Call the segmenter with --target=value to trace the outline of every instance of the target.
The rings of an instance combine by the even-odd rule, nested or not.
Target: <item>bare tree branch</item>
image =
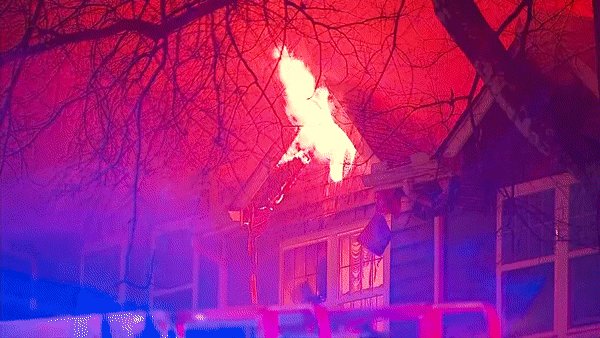
[[[63,46],[76,44],[81,42],[99,40],[124,33],[135,33],[153,40],[163,39],[174,32],[188,25],[194,21],[207,15],[223,7],[231,2],[230,0],[206,0],[195,6],[187,8],[185,11],[160,23],[151,22],[140,19],[122,19],[102,28],[86,29],[71,33],[60,33],[52,32],[52,38],[32,45],[28,44],[32,26],[24,37],[22,45],[16,47],[6,52],[0,53],[0,66],[18,59],[43,53]]]

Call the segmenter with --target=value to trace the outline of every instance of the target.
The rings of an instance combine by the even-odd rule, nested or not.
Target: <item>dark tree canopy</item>
[[[8,178],[41,171],[76,190],[94,183],[116,185],[135,192],[148,176],[171,177],[204,176],[218,169],[222,187],[236,191],[270,149],[283,154],[298,130],[286,117],[282,86],[276,74],[278,59],[273,57],[274,48],[285,45],[312,70],[319,86],[327,86],[335,100],[342,106],[379,159],[398,164],[416,151],[432,152],[452,126],[457,117],[484,85],[496,89],[503,80],[525,86],[516,76],[499,79],[485,73],[481,63],[495,60],[513,74],[520,74],[506,48],[519,36],[532,49],[545,50],[548,40],[556,44],[565,36],[568,18],[583,15],[589,22],[592,8],[570,1],[459,1],[425,0],[375,1],[368,4],[346,0],[324,1],[229,1],[225,0],[183,1],[9,1],[0,5],[0,89],[0,176]],[[529,126],[541,146],[549,141],[539,137],[546,128],[542,118]],[[526,36],[544,33],[555,37],[541,41]],[[583,50],[566,50],[577,56]],[[494,89],[501,103],[504,96]],[[513,107],[509,98],[504,108]]]

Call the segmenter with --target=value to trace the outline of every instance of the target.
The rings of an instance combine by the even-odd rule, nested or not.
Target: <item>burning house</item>
[[[389,166],[376,156],[388,150],[362,146],[355,161],[369,163],[368,170],[350,173],[341,183],[326,177],[326,169],[310,163],[290,171],[280,166],[272,166],[272,174],[255,177],[235,219],[241,224],[237,231],[248,231],[252,245],[251,278],[246,290],[260,304],[300,304],[308,302],[353,309],[417,303],[435,304],[472,301],[494,304],[500,315],[505,336],[546,335],[594,337],[600,333],[600,296],[597,292],[600,270],[599,242],[600,188],[597,168],[600,158],[598,121],[597,88],[593,80],[594,68],[593,53],[589,50],[573,58],[561,59],[562,48],[584,48],[591,42],[577,41],[576,32],[590,29],[590,21],[568,21],[563,37],[569,43],[557,46],[555,51],[527,49],[527,61],[536,65],[546,81],[563,93],[568,93],[573,101],[553,103],[569,105],[567,110],[559,111],[550,128],[560,136],[561,151],[546,154],[529,141],[495,100],[492,90],[484,88],[465,111],[433,156],[417,152],[408,162]],[[476,315],[455,315],[445,319],[446,335],[468,337],[485,332],[485,322]],[[418,335],[418,325],[409,322],[391,324],[392,331],[400,337]],[[256,208],[270,196],[278,196],[278,203],[258,217]],[[352,139],[355,145],[365,141],[359,133]],[[541,33],[530,39],[547,39],[548,35]],[[253,222],[260,224],[258,234],[254,234]],[[279,187],[285,187],[285,196],[279,194]]]
[[[139,179],[143,149],[169,147],[142,133],[141,109],[146,90],[119,119],[99,126],[113,134],[113,124],[131,120],[122,142],[135,151],[123,155],[107,139],[99,139],[101,157],[110,154],[133,168],[113,189],[80,182],[60,194],[22,183],[17,175],[3,181],[2,222],[10,226],[2,238],[2,274],[0,335],[34,336],[42,332],[80,336],[184,335],[195,326],[220,325],[256,317],[265,336],[278,336],[283,321],[273,315],[295,310],[309,312],[315,321],[296,323],[294,329],[322,336],[332,328],[342,336],[364,332],[395,337],[434,336],[469,337],[599,337],[600,329],[600,114],[592,18],[570,15],[545,18],[555,26],[548,30],[542,20],[530,31],[531,12],[526,14],[509,41],[497,39],[508,24],[460,39],[460,28],[445,21],[454,14],[439,0],[433,10],[478,73],[463,107],[453,92],[440,111],[450,128],[425,123],[437,112],[407,122],[411,114],[431,106],[423,103],[401,117],[386,107],[397,103],[385,96],[393,91],[415,95],[394,78],[366,76],[377,85],[343,100],[335,94],[351,86],[337,73],[327,82],[324,73],[291,45],[263,44],[259,54],[275,66],[263,72],[249,71],[250,84],[236,86],[231,98],[250,91],[252,100],[235,101],[233,117],[225,115],[225,83],[217,81],[218,57],[210,62],[193,64],[213,74],[211,92],[192,108],[216,113],[206,124],[218,131],[208,139],[194,140],[192,150],[208,155],[199,162],[215,161],[215,166],[201,171],[178,157],[184,151],[173,145],[174,156],[152,162],[145,181]],[[229,6],[216,1],[214,11],[226,7],[222,26],[213,26],[207,38],[220,56],[222,43],[215,32],[233,38]],[[299,15],[306,17],[320,44],[317,26],[333,30],[346,26],[319,25],[303,3],[284,2]],[[161,99],[167,90],[158,92],[154,107],[168,122],[174,120],[176,100]],[[380,310],[382,315],[347,334],[335,315],[353,323]],[[32,171],[35,180],[54,170],[78,177],[79,172],[44,163]],[[192,5],[176,9],[166,28],[178,27],[180,11],[197,8]],[[184,168],[180,175],[159,175],[161,166]],[[107,160],[111,169],[93,170],[99,181],[118,166]],[[446,77],[466,77],[452,70],[453,60],[447,60]],[[374,54],[364,67],[379,57],[387,69],[392,58]],[[221,335],[254,335],[255,331],[222,331]],[[267,85],[279,80],[275,91],[259,84],[264,74]],[[243,53],[234,40],[226,52]],[[154,43],[164,38],[157,31],[149,30]],[[499,53],[478,53],[474,44]],[[79,192],[79,204],[65,196]],[[525,0],[515,13],[533,6]],[[236,59],[240,68],[249,69],[248,62]],[[240,148],[223,146],[234,138]],[[385,319],[394,310],[405,315]],[[198,82],[185,76],[182,85]],[[10,58],[0,53],[0,66]],[[55,224],[65,224],[58,236]],[[218,103],[206,109],[204,101]],[[177,44],[176,53],[188,52]],[[227,163],[225,155],[238,158]],[[476,13],[466,19],[477,21]]]

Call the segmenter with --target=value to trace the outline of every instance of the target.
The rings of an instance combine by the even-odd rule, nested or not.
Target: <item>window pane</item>
[[[293,304],[317,301],[320,302],[326,300],[327,288],[327,263],[326,254],[327,242],[320,242],[314,244],[286,250],[283,254],[283,284],[282,296],[283,304]]]
[[[591,185],[573,184],[570,190],[569,213],[569,245],[570,249],[575,249],[585,247],[598,247],[600,238],[600,225],[597,224],[597,215],[600,201],[599,200],[600,191]]]
[[[362,255],[362,247],[358,241],[357,242],[355,238],[351,238],[350,245],[350,264],[353,265],[357,265],[361,263]]]
[[[82,281],[84,286],[93,288],[104,293],[114,300],[116,300],[118,296],[118,284],[120,276],[120,249],[117,245],[103,250],[91,252],[85,254],[83,264],[84,264],[84,268]]]
[[[295,252],[295,261],[294,276],[297,278],[304,276],[305,276],[305,268],[306,264],[305,259],[305,247],[301,247],[294,250]]]
[[[318,251],[317,249],[319,259],[318,260],[318,264],[320,264],[322,266],[327,259],[327,242],[322,242],[317,245],[318,249]]]
[[[340,271],[340,289],[342,294],[347,294],[349,291],[349,276],[350,272],[348,267],[342,267]]]
[[[349,244],[349,237],[345,236],[341,238],[340,243],[340,256],[341,266],[349,266],[350,255]]]
[[[569,263],[569,289],[570,305],[569,316],[570,326],[577,326],[591,324],[600,322],[600,255],[596,255],[584,256],[571,259]]]
[[[553,312],[554,268],[553,264],[545,264],[527,268],[515,270],[503,273],[502,280],[502,290],[503,316],[505,320],[503,328],[506,336],[517,336],[548,331],[553,329]]]
[[[362,247],[362,261],[364,262],[368,262],[373,260],[373,256],[374,256],[366,247]]]
[[[317,246],[313,245],[310,245],[306,247],[306,253],[305,257],[306,261],[306,274],[309,275],[314,275],[316,274],[317,262],[318,257],[317,256]]]
[[[361,266],[359,265],[354,265],[350,267],[350,292],[356,292],[360,291],[362,287],[361,282]]]
[[[200,255],[199,262],[198,294],[197,305],[199,309],[213,308],[217,308],[219,295],[219,264],[214,261]]]
[[[325,300],[327,296],[327,259],[325,254],[319,257],[317,264],[317,271],[316,280],[317,294],[321,301]],[[326,252],[326,244],[322,242],[321,248],[324,248],[320,251]]]
[[[183,285],[192,283],[192,262],[193,258],[192,237],[191,233],[187,230],[177,230],[159,236],[156,240],[154,278],[155,288],[160,289],[167,289]]]
[[[282,298],[283,304],[293,304],[292,296],[293,284],[293,279],[289,280],[286,280],[283,285],[282,296]]]
[[[361,245],[357,240],[359,233],[340,237],[339,244],[341,263],[339,270],[340,276],[339,281],[340,294],[355,293],[383,285],[383,269],[375,265],[378,261],[383,268],[382,257],[376,256]],[[349,270],[344,264],[349,263]]]
[[[285,281],[289,281],[293,280],[294,276],[294,250],[288,250],[284,252],[283,265],[283,280]]]
[[[362,264],[362,282],[361,280],[363,290],[367,289],[372,288],[373,265],[372,262],[367,261]]]
[[[532,194],[506,199],[503,204],[502,217],[502,259],[503,263],[507,263],[550,255],[554,250],[554,190],[548,190]]]
[[[375,267],[375,272],[374,276],[373,287],[378,287],[382,285],[383,285],[383,274],[384,268],[383,263],[383,259],[379,259],[375,261],[374,269]]]

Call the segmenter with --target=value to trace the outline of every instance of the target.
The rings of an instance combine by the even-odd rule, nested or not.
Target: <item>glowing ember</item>
[[[328,161],[330,167],[329,176],[332,181],[339,182],[349,171],[356,155],[356,149],[346,134],[335,122],[332,115],[333,105],[329,100],[329,90],[325,87],[316,88],[315,78],[303,62],[293,57],[286,47],[274,51],[274,58],[280,58],[279,67],[279,77],[285,88],[287,106],[286,113],[291,123],[299,127],[299,132],[292,144],[280,160],[278,166],[296,158],[301,159],[304,163],[308,163],[313,155],[319,160]]]

